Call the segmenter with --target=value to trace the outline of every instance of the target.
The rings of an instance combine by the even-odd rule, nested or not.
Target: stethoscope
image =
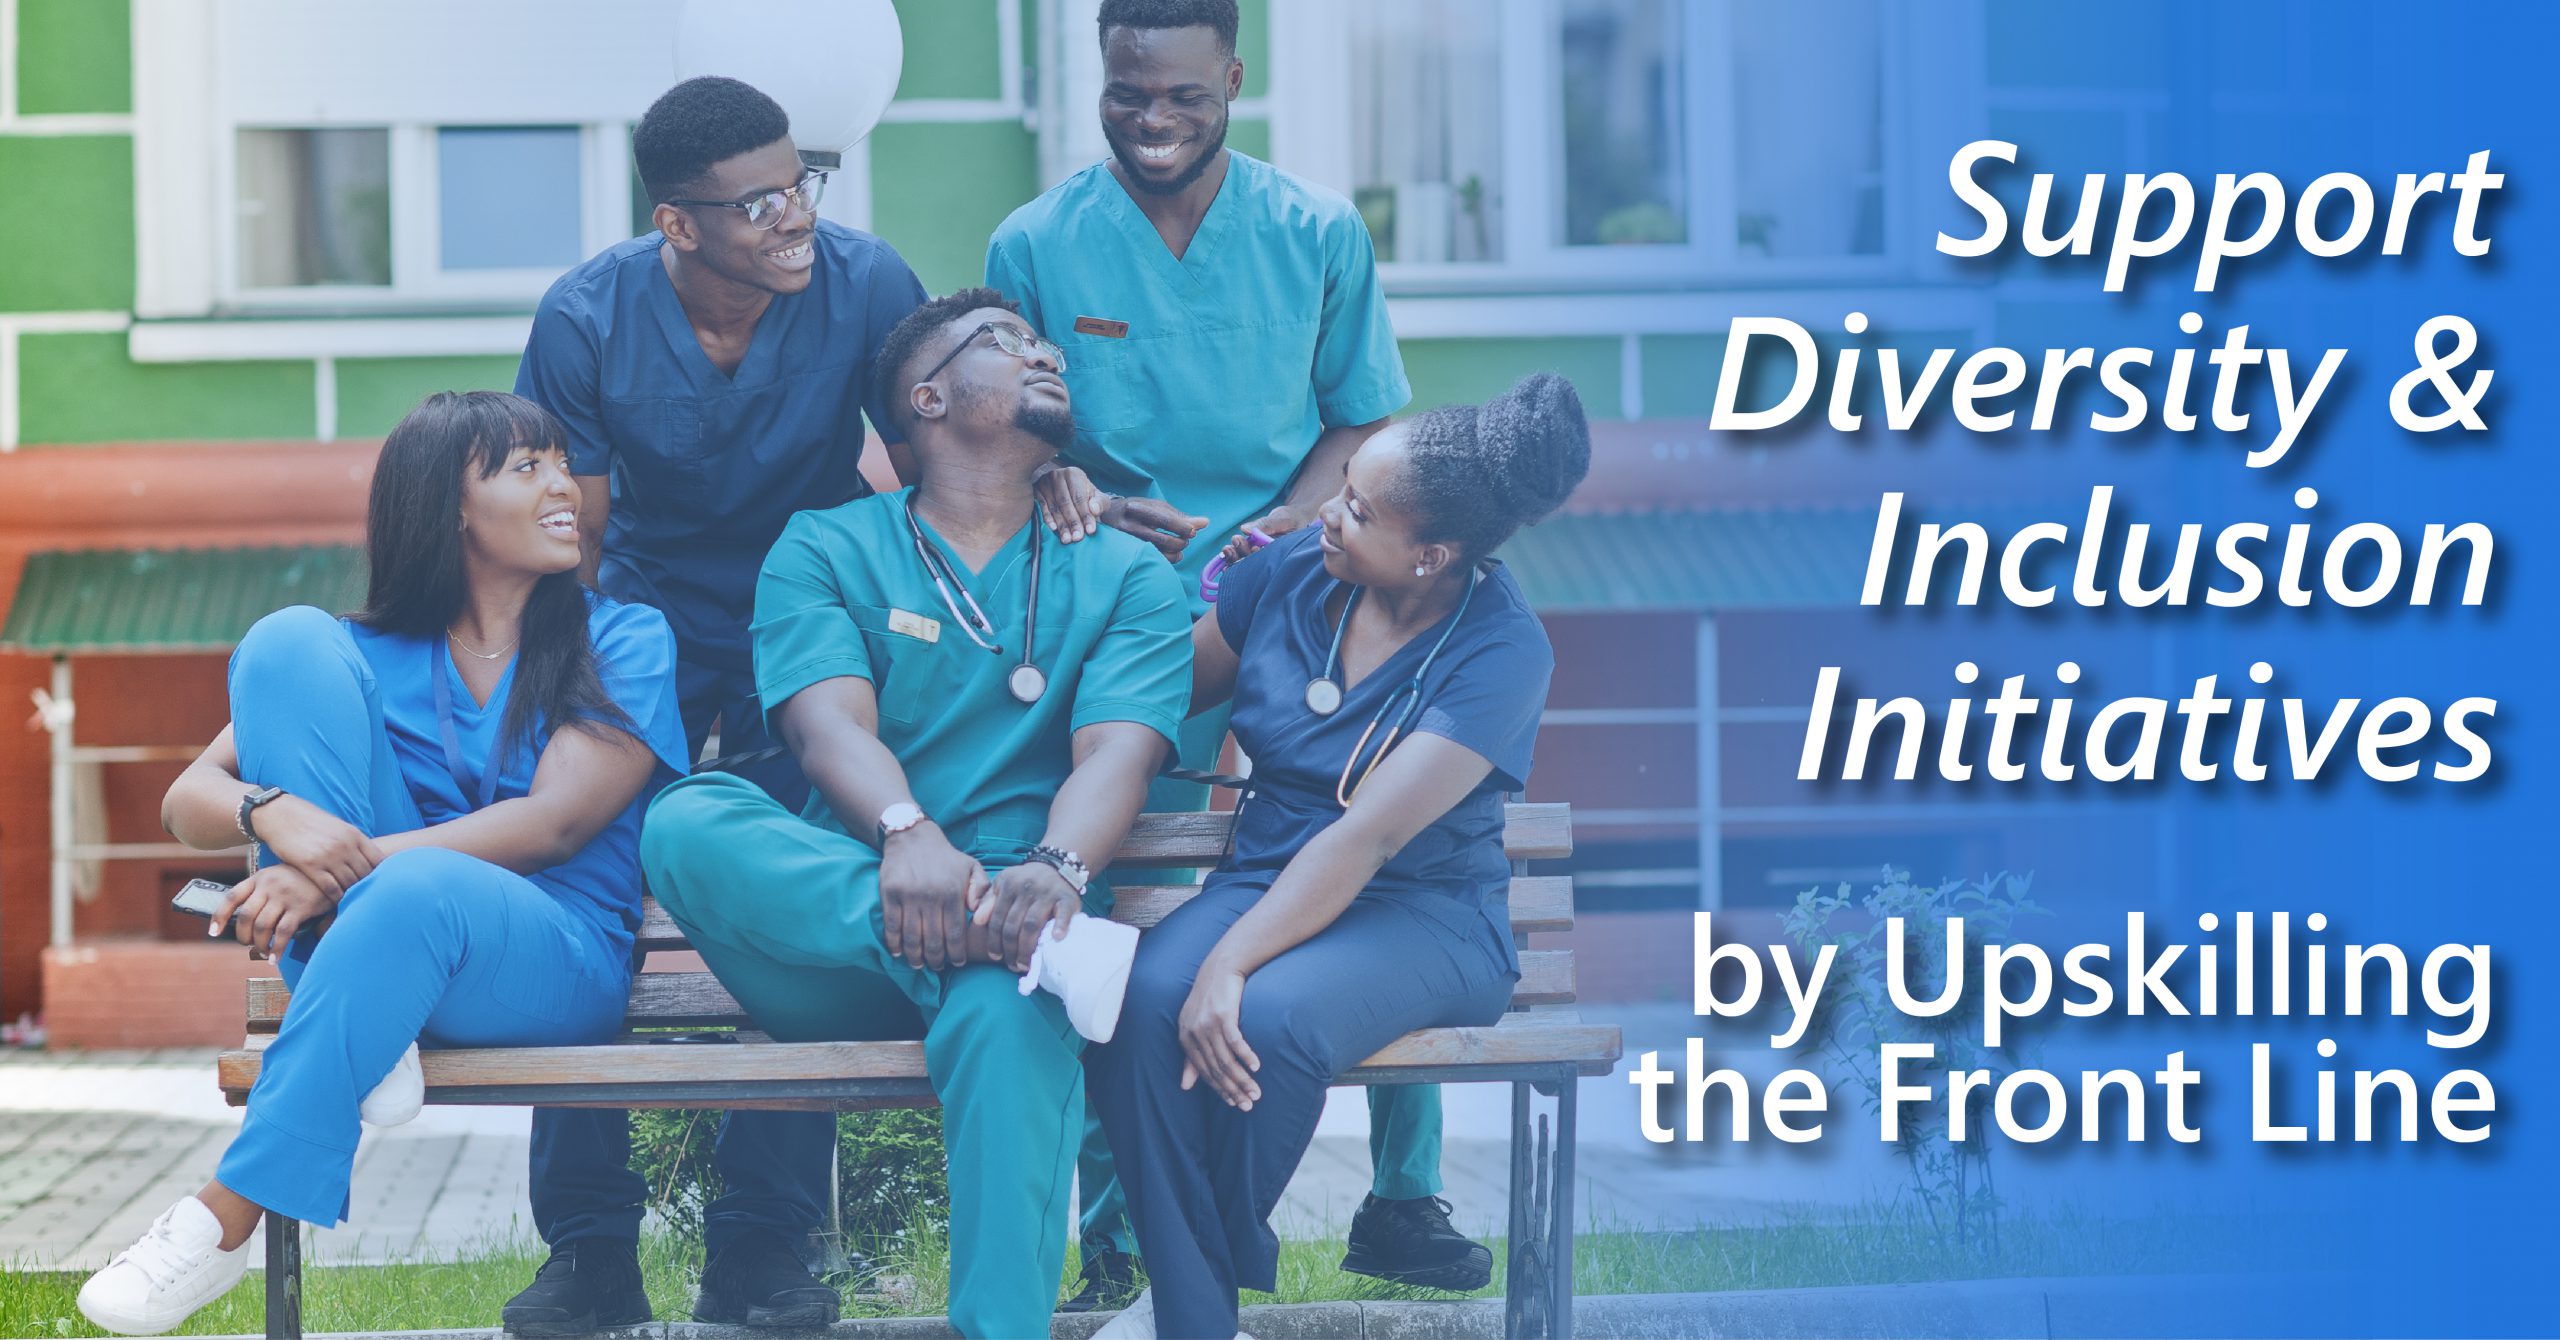
[[[914,511],[912,495],[904,502],[903,511],[918,557],[925,565],[945,608],[974,644],[991,653],[1002,655],[1002,646],[989,640],[996,630],[949,561],[928,542]],[[1046,677],[1034,661],[1036,621],[1042,561],[1041,526],[1035,516],[1031,525],[1029,576],[1030,586],[1026,604],[1023,657],[1007,677],[1007,687],[1012,696],[1025,705],[1035,704],[1045,693]],[[966,601],[966,613],[959,603]]]
[[[1360,788],[1420,710],[1425,674],[1464,618],[1480,575],[1471,571],[1458,606],[1412,675],[1382,701],[1347,759],[1337,784],[1336,801],[1347,809]],[[1354,608],[1366,588],[1354,587],[1338,620],[1322,672],[1308,683],[1304,696],[1307,708],[1318,717],[1330,717],[1341,709],[1345,692],[1335,677],[1343,637]],[[1365,767],[1359,763],[1382,724],[1388,728]],[[1326,590],[1324,600],[1329,602],[1334,591],[1345,584],[1337,578]]]

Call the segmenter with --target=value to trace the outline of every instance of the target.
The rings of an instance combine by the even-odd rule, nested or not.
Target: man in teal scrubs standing
[[[991,239],[986,279],[1066,352],[1078,426],[1068,462],[1043,490],[1067,537],[1113,526],[1149,538],[1175,560],[1196,614],[1200,571],[1225,540],[1249,526],[1274,537],[1305,525],[1337,488],[1350,454],[1412,398],[1378,284],[1372,240],[1348,200],[1225,147],[1229,105],[1242,89],[1234,0],[1105,0],[1098,17],[1106,77],[1099,110],[1112,159],[1083,170],[1014,212]],[[1371,1089],[1373,1188],[1354,1220],[1344,1268],[1408,1283],[1473,1290],[1490,1280],[1491,1251],[1455,1232],[1439,1199],[1440,1106],[1436,1086]],[[1067,1308],[1116,1307],[1135,1294],[1134,1240],[1106,1146],[1089,1124],[1082,1161],[1084,1286]],[[1227,726],[1224,710],[1191,719],[1181,742],[1184,763],[1211,768]],[[1149,808],[1203,808],[1205,791],[1158,785]]]
[[[1060,545],[1035,514],[1032,479],[1073,431],[1057,353],[995,294],[981,288],[924,304],[892,331],[879,356],[884,396],[921,472],[916,487],[794,517],[762,566],[752,631],[756,688],[770,724],[799,760],[816,792],[798,816],[742,777],[703,773],[670,787],[650,809],[641,859],[651,889],[758,1026],[783,1041],[919,1037],[941,1106],[952,1200],[950,1320],[965,1337],[1046,1335],[1066,1245],[1062,1222],[1083,1099],[1080,1038],[1107,1039],[1136,934],[1077,912],[1108,913],[1108,887],[1086,876],[1117,848],[1177,730],[1190,695],[1189,619],[1172,571],[1148,546],[1115,531]],[[1105,1000],[1051,970],[1097,935],[1119,950]],[[1068,930],[1062,941],[1040,939],[1053,920]]]

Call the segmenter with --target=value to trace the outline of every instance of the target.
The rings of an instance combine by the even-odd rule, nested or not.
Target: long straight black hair
[[[466,469],[484,480],[498,474],[518,447],[550,452],[565,449],[565,432],[552,414],[530,401],[499,391],[469,391],[432,394],[394,428],[384,442],[370,488],[367,528],[369,584],[365,607],[353,618],[371,628],[442,642],[468,598],[461,519]],[[514,681],[502,723],[501,748],[531,744],[538,722],[560,728],[610,726],[637,734],[636,727],[605,691],[589,635],[589,596],[574,569],[540,577],[523,612]]]

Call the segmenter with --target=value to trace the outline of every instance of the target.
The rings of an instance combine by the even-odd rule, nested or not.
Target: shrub
[[[2028,1040],[1999,1049],[1984,1048],[1973,1020],[1979,1019],[1980,974],[1969,975],[1961,1005],[1933,1018],[1915,1019],[1893,1007],[1885,980],[1886,922],[1901,919],[1914,972],[1911,988],[1922,999],[1934,998],[1945,984],[1946,917],[1962,917],[1977,943],[2008,942],[2016,919],[2045,912],[2028,897],[2028,880],[2003,874],[1930,886],[1913,883],[1908,872],[1888,866],[1867,896],[1858,899],[1844,882],[1834,892],[1806,889],[1783,919],[1784,929],[1808,960],[1827,944],[1837,948],[1841,962],[1825,986],[1817,1036],[1832,1070],[1860,1093],[1870,1116],[1881,1104],[1880,1045],[1887,1043],[1927,1043],[1935,1048],[1933,1068],[1988,1071],[1995,1084],[2027,1061]],[[1950,1141],[1942,1106],[1903,1119],[1897,1148],[1909,1174],[1908,1188],[1930,1227],[1966,1250],[1998,1250],[2003,1204],[1993,1179],[1993,1140]]]
[[[939,1107],[848,1113],[838,1116],[838,1203],[844,1231],[851,1243],[860,1244],[902,1238],[920,1223],[935,1225],[938,1231],[947,1226],[950,1206]]]
[[[948,1221],[949,1197],[938,1108],[845,1113],[837,1116],[838,1210],[847,1246],[871,1256],[926,1224],[938,1229]],[[722,1191],[713,1153],[722,1113],[715,1111],[657,1109],[633,1112],[630,1166],[648,1181],[650,1205],[680,1242],[699,1244],[705,1209]]]

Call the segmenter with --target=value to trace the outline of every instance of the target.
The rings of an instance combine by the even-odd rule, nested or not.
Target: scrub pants
[[[456,851],[421,848],[395,853],[347,891],[325,933],[299,934],[278,964],[293,1000],[249,1097],[243,1128],[220,1162],[216,1180],[259,1206],[323,1226],[343,1222],[360,1131],[359,1104],[413,1041],[426,1048],[572,1044],[608,1041],[620,1026],[628,985],[628,953],[595,921],[523,876]],[[373,836],[414,830],[424,825],[391,751],[378,683],[345,627],[316,608],[296,607],[267,616],[242,639],[229,665],[230,716],[244,781],[283,787]]]
[[[1438,1085],[1372,1086],[1365,1091],[1369,1109],[1374,1194],[1383,1199],[1417,1199],[1441,1192],[1442,1099]],[[1101,1122],[1087,1105],[1077,1164],[1081,1204],[1079,1235],[1086,1256],[1106,1248],[1133,1255],[1139,1254],[1125,1196]],[[1223,707],[1188,720],[1181,734],[1179,757],[1184,767],[1213,771],[1229,727],[1230,711]],[[1206,785],[1160,777],[1151,784],[1145,806],[1148,812],[1196,812],[1208,809],[1212,790]]]
[[[1017,977],[994,963],[937,972],[911,967],[884,946],[876,850],[801,819],[744,779],[718,773],[694,776],[667,789],[651,807],[642,835],[642,860],[650,885],[718,977],[763,1030],[784,1041],[923,1039],[929,1081],[940,1101],[952,1204],[950,1322],[966,1337],[1046,1336],[1064,1256],[1075,1119],[1083,1104],[1080,1042],[1054,995],[1017,993]]]
[[[1363,895],[1319,934],[1275,958],[1247,979],[1240,1012],[1242,1033],[1260,1060],[1260,1098],[1247,1113],[1227,1106],[1205,1082],[1183,1092],[1178,1017],[1203,962],[1220,938],[1267,890],[1258,879],[1217,879],[1142,938],[1115,1038],[1086,1056],[1092,1099],[1117,1160],[1153,1291],[1157,1334],[1172,1339],[1235,1336],[1238,1288],[1273,1289],[1279,1245],[1267,1222],[1314,1133],[1330,1079],[1414,1028],[1493,1024],[1508,1005],[1516,977],[1489,945],[1474,942],[1401,900]]]
[[[797,1247],[821,1223],[831,1182],[836,1124],[829,1113],[742,1110],[725,1113],[713,1155],[725,1192],[707,1207],[704,1218],[705,1252],[716,1257],[748,1232],[770,1233]],[[529,1182],[532,1217],[539,1234],[550,1246],[589,1237],[636,1243],[648,1193],[645,1179],[630,1169],[629,1112],[616,1109],[536,1108],[532,1117]],[[749,676],[678,661],[679,704],[690,751],[698,755],[716,719],[721,723],[723,754],[744,753],[771,745]],[[787,751],[741,772],[796,813],[810,787]]]

